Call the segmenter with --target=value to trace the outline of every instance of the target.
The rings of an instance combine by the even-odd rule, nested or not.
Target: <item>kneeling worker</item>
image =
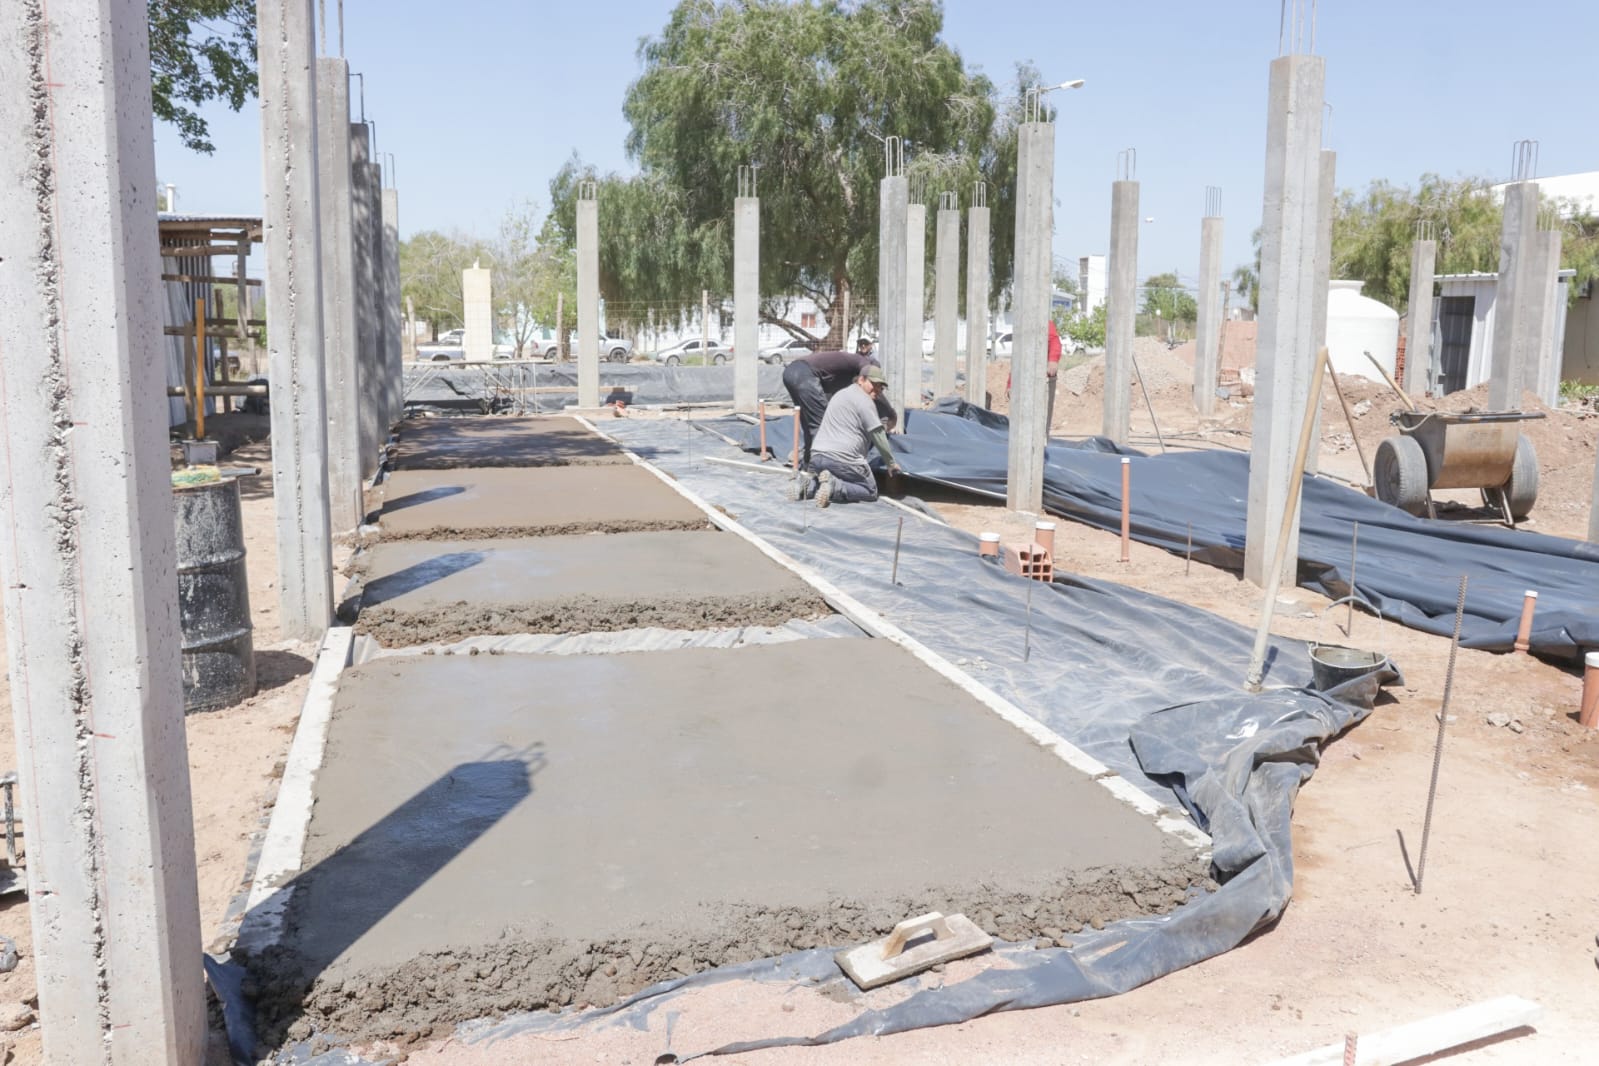
[[[793,360],[784,368],[783,382],[795,406],[799,410],[803,437],[801,467],[810,468],[814,438],[831,398],[854,383],[867,365],[877,365],[872,353],[872,341],[863,337],[858,340],[855,352],[835,351],[818,351]],[[894,413],[884,400],[879,399],[878,405],[885,418]]]
[[[790,498],[796,500],[815,498],[819,506],[826,507],[832,502],[862,502],[874,500],[878,495],[875,479],[867,460],[868,448],[874,446],[882,457],[891,477],[899,475],[900,469],[892,453],[876,401],[886,383],[882,368],[872,364],[862,368],[853,385],[839,390],[831,399],[815,436],[811,462],[815,473],[802,473],[790,488]]]

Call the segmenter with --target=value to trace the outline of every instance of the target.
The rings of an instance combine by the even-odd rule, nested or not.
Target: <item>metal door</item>
[[[1440,359],[1442,374],[1441,389],[1446,394],[1466,388],[1475,311],[1475,296],[1470,296],[1442,297],[1439,317]]]

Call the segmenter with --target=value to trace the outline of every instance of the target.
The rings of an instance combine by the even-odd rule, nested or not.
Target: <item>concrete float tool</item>
[[[899,923],[889,935],[860,946],[836,952],[835,960],[844,973],[864,991],[908,977],[939,964],[982,952],[991,946],[992,938],[961,913],[947,916],[935,911]]]

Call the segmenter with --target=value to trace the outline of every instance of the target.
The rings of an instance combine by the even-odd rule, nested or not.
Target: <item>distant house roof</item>
[[[1542,195],[1569,202],[1562,215],[1569,218],[1575,211],[1599,215],[1599,170],[1565,175],[1534,178]],[[1506,182],[1492,186],[1492,190],[1498,199],[1502,199]]]

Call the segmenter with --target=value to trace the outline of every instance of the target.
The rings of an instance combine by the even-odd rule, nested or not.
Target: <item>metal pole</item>
[[[1189,575],[1191,567],[1192,551],[1192,525],[1190,521],[1187,525],[1187,546],[1185,558],[1185,577]]]
[[[701,356],[705,364],[709,365],[710,332],[708,314],[708,290],[702,289],[702,347]]]
[[[1422,891],[1423,877],[1437,786],[1450,699],[1462,625],[1468,578],[1463,574],[1460,579],[1454,628],[1447,668],[1443,696],[1438,717],[1438,728],[1421,843],[1416,871],[1415,891],[1418,896]]]
[[[1120,562],[1125,563],[1130,562],[1130,459],[1124,456],[1121,460],[1121,551]]]
[[[904,517],[900,515],[898,523],[891,576],[891,584],[898,585],[897,574],[903,533],[904,521]]]
[[[1368,486],[1374,485],[1371,467],[1367,459],[1356,429],[1350,407],[1343,393],[1335,372],[1329,363],[1328,370],[1336,394],[1351,432],[1351,436],[1362,464]]]
[[[1138,366],[1136,356],[1129,352],[1129,356],[1149,413],[1162,454],[1167,451],[1163,438],[1141,371]]]
[[[1352,626],[1354,611],[1354,598],[1357,594],[1356,579],[1356,570],[1359,522],[1353,522],[1351,546],[1351,566],[1350,570],[1348,614],[1345,627],[1346,635],[1352,637]]]
[[[1027,580],[1026,607],[1025,605],[1026,615],[1024,634],[1024,663],[1030,660],[1031,601],[1033,586],[1036,582],[1034,578],[1028,576]]]

